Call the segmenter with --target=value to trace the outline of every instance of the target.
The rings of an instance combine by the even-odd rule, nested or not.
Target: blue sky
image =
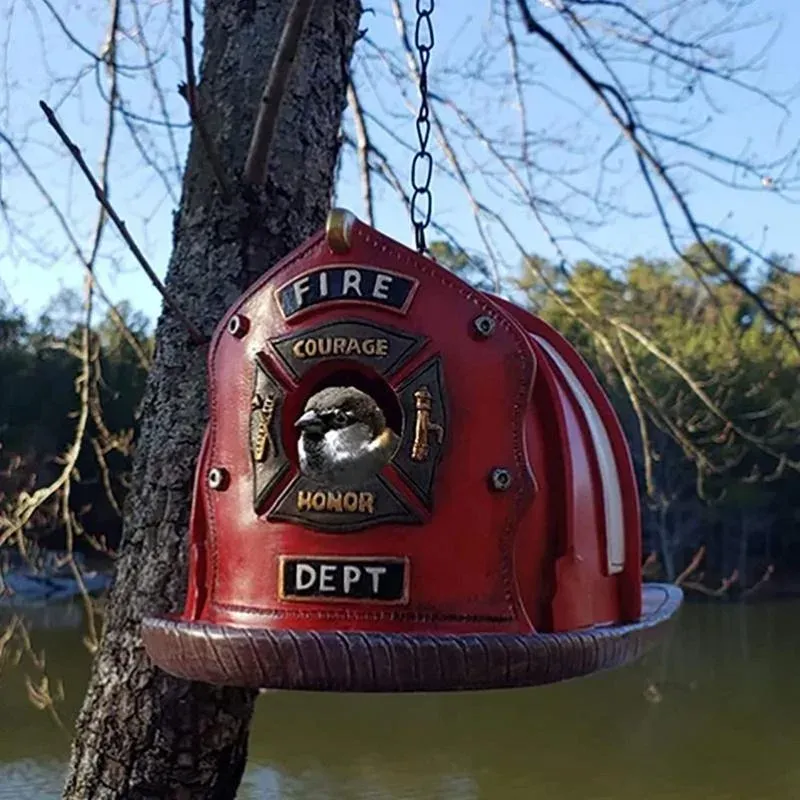
[[[68,38],[43,6],[37,16],[16,4],[4,12],[5,89],[0,93],[0,130],[16,142],[64,213],[85,251],[97,211],[93,195],[40,115],[38,99],[54,104],[64,125],[82,148],[90,165],[96,170],[103,139],[105,111],[97,90],[97,71],[88,70],[82,81],[71,80],[90,60]],[[179,19],[162,4],[151,3],[136,21],[129,9],[123,21],[134,31],[137,21],[145,25],[153,50],[159,52],[157,70],[171,117],[185,125],[168,135],[167,128],[140,125],[140,137],[160,176],[133,146],[129,130],[118,120],[111,180],[113,202],[158,273],[164,275],[170,252],[172,217],[179,193],[179,168],[186,154],[186,111],[174,88],[183,78]],[[0,220],[0,294],[35,316],[61,287],[80,287],[82,272],[51,213],[1,141],[2,197],[12,207],[13,234]],[[514,136],[519,116],[510,91],[469,81],[457,73],[485,58],[488,71],[498,77],[506,67],[491,59],[492,47],[502,47],[503,34],[495,21],[489,26],[488,3],[475,2],[473,14],[462,4],[439,2],[434,13],[437,43],[431,63],[431,86],[452,97],[498,138]],[[547,91],[535,86],[526,92],[530,127],[567,145],[580,140],[582,156],[565,156],[555,144],[538,152],[548,170],[583,166],[573,182],[580,190],[592,191],[598,178],[590,143],[595,140],[598,154],[615,133],[574,75],[546,48],[524,41],[531,62]],[[754,246],[783,253],[796,253],[797,209],[751,176],[744,178],[745,191],[733,191],[697,175],[681,177],[696,215],[713,225],[724,225]],[[671,112],[668,127],[709,116],[698,143],[735,154],[746,149],[764,161],[800,142],[800,124],[755,98],[718,85],[713,109],[700,97]],[[584,232],[595,248],[612,251],[611,260],[639,254],[668,255],[668,245],[649,198],[628,154],[620,159],[619,173],[606,177],[608,194],[645,217],[638,219],[612,213],[602,227]],[[770,24],[748,25],[724,38],[743,57],[753,53],[776,31],[758,85],[788,90],[800,77],[800,4],[787,0],[760,0],[742,19],[765,18]],[[361,42],[355,68],[362,100],[390,132],[374,127],[373,139],[391,160],[407,187],[410,154],[393,139],[391,131],[414,146],[415,121],[369,43]],[[479,199],[501,214],[530,251],[555,255],[528,209],[488,175],[480,143],[455,136],[456,144]],[[160,298],[120,242],[115,230],[107,230],[97,273],[113,301],[126,300],[153,319],[160,309]],[[433,182],[435,218],[452,229],[465,248],[484,252],[465,192],[438,168]],[[108,11],[103,1],[76,4],[66,1],[54,3],[74,37],[96,52],[102,45]],[[392,192],[376,184],[376,226],[408,245],[413,241],[406,213]],[[142,117],[158,116],[161,105],[138,69],[120,78],[129,107]],[[398,53],[398,38],[385,0],[378,0],[375,14],[363,17],[371,42],[388,53]],[[354,159],[347,157],[340,176],[337,202],[364,216]],[[489,233],[506,270],[520,260],[515,248],[495,230]],[[686,21],[690,29],[707,23],[716,0],[697,3],[697,16]],[[141,49],[131,41],[120,42],[121,60],[142,63]],[[557,205],[562,194],[557,181],[538,183]],[[565,248],[574,257],[590,254],[585,245],[565,239]],[[531,7],[547,23],[547,11],[533,2]],[[436,148],[437,164],[445,165],[444,155]],[[374,77],[375,90],[366,79],[368,70]],[[578,210],[575,197],[563,203]],[[787,178],[799,178],[797,164]],[[196,38],[202,28],[197,15]]]

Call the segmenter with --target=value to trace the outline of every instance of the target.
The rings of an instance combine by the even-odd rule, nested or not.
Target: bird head
[[[353,387],[329,387],[314,394],[307,402],[302,415],[294,424],[304,437],[309,439],[322,438],[330,431],[340,431],[355,425],[364,426],[364,433],[372,438],[381,434],[386,427],[385,415],[372,397]]]
[[[367,394],[351,386],[343,387],[337,386],[323,389],[312,396],[306,403],[303,414],[296,420],[295,427],[300,433],[298,447],[302,472],[311,477],[328,482],[334,478],[338,480],[353,480],[365,478],[386,463],[394,452],[397,437],[387,426],[385,415],[374,399]]]

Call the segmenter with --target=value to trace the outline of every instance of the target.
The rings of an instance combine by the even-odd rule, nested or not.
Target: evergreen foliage
[[[538,256],[531,256],[504,291],[559,329],[577,348],[610,395],[628,436],[640,483],[645,526],[645,551],[657,554],[660,576],[674,580],[701,546],[707,548],[703,568],[712,583],[737,570],[742,587],[757,580],[772,563],[784,577],[800,572],[800,513],[796,499],[800,491],[800,392],[798,352],[695,246],[676,260],[636,258],[614,270],[589,261],[579,262],[569,274]],[[7,519],[21,492],[30,492],[56,478],[60,457],[72,440],[79,399],[75,391],[81,324],[79,299],[67,294],[55,297],[47,314],[32,323],[6,304],[0,307],[0,510]],[[147,373],[111,318],[105,316],[93,329],[99,349],[97,388],[98,413],[92,413],[69,502],[90,542],[106,541],[113,551],[118,546],[121,526],[118,512],[127,490],[138,407]],[[800,314],[800,280],[787,258],[773,257],[770,268],[759,272],[725,245],[711,244],[716,256],[793,321]],[[432,242],[431,253],[443,265],[480,288],[492,290],[493,280],[484,261],[443,242]],[[52,547],[63,545],[56,496],[33,517],[25,533]],[[147,353],[153,348],[146,319],[125,307],[117,310]],[[708,291],[689,275],[689,261],[706,275]]]

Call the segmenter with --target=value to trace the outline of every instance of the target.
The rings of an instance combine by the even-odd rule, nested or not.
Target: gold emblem
[[[274,448],[270,431],[271,423],[275,407],[275,397],[271,393],[264,396],[256,392],[251,403],[253,410],[259,412],[259,418],[255,436],[253,455],[255,461],[259,463],[263,462]]]
[[[411,460],[418,462],[426,461],[430,453],[430,433],[436,434],[437,443],[442,444],[444,435],[444,429],[440,424],[432,422],[431,418],[432,402],[432,396],[427,386],[423,386],[414,392],[416,415],[414,437],[411,453]]]
[[[308,511],[346,513],[375,514],[375,492],[369,492],[349,490],[341,491],[322,491],[301,490],[297,491],[296,508],[298,512]]]

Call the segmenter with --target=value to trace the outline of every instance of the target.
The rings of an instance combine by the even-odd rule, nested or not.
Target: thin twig
[[[74,468],[81,450],[91,412],[92,402],[92,374],[97,368],[100,356],[99,342],[93,347],[92,321],[93,303],[93,272],[86,275],[85,288],[85,321],[82,335],[81,358],[81,371],[76,382],[76,386],[81,408],[79,414],[80,424],[76,436],[75,463],[65,470],[66,480],[64,484],[62,498],[62,517],[67,535],[67,546],[68,562],[77,581],[87,613],[90,635],[94,633],[94,616],[86,587],[74,558],[74,530],[70,505],[71,486]],[[109,105],[109,119],[113,121],[114,107]],[[102,230],[105,221],[102,217],[98,222],[98,230]],[[104,164],[103,176],[104,184],[107,172]],[[109,130],[113,130],[111,124]]]
[[[673,584],[680,586],[696,572],[705,554],[707,548],[703,544],[694,555],[690,562],[675,580]]]
[[[260,103],[259,110],[245,165],[244,178],[248,183],[261,186],[265,183],[266,179],[269,154],[277,124],[281,104],[297,53],[301,37],[314,0],[295,0],[288,12],[280,40],[278,44]]]
[[[105,207],[100,206],[94,232],[90,256],[85,262],[84,293],[85,317],[81,335],[81,346],[76,354],[81,363],[81,369],[76,379],[76,389],[80,403],[73,439],[62,459],[63,466],[60,475],[49,485],[21,498],[12,521],[5,525],[0,537],[0,546],[16,535],[23,545],[24,529],[37,509],[45,502],[59,492],[68,497],[71,478],[81,453],[90,413],[90,389],[92,354],[92,334],[91,329],[95,283],[95,265],[107,219]],[[100,163],[100,179],[103,188],[96,184],[97,190],[105,195],[108,188],[108,168],[114,137],[115,110],[113,104],[108,104],[108,116],[106,133]],[[112,99],[116,94],[117,78],[115,52],[112,47],[108,59]],[[114,0],[112,7],[112,18],[109,34],[109,41],[114,42],[119,18],[119,3]]]
[[[72,246],[76,256],[86,271],[91,271],[91,263],[83,252],[63,213],[55,202],[53,198],[35,172],[12,141],[0,129],[0,142],[6,145],[15,157],[20,166],[41,195],[50,210],[56,218],[62,229],[64,234]],[[133,333],[122,318],[118,310],[98,281],[96,275],[93,279],[96,293],[108,308],[109,316],[123,338],[131,348],[143,368],[147,371],[151,365],[150,359]]]
[[[56,709],[55,702],[63,700],[63,686],[59,680],[57,684],[57,698],[54,698],[50,690],[50,680],[47,672],[44,652],[37,654],[34,649],[30,634],[25,625],[20,622],[17,628],[18,636],[22,644],[22,648],[19,657],[24,653],[28,657],[35,669],[41,673],[39,684],[35,685],[29,675],[25,675],[25,682],[29,700],[38,710],[47,712],[64,735],[70,736],[68,731]]]
[[[369,164],[370,141],[362,106],[355,87],[352,81],[348,84],[347,93],[347,101],[353,115],[356,135],[357,151],[362,188],[362,192],[368,224],[374,227],[375,223],[371,172]]]
[[[188,318],[160,280],[129,233],[125,224],[113,208],[89,169],[79,149],[71,140],[59,123],[53,111],[43,100],[39,104],[51,125],[72,154],[85,176],[90,183],[97,199],[105,209],[133,254],[148,276],[153,285],[163,297],[165,302],[180,320],[189,333],[194,343],[198,345],[206,344],[208,340]]]
[[[741,593],[741,597],[744,598],[748,597],[755,593],[761,586],[770,581],[775,571],[774,564],[769,564],[759,580]]]
[[[90,332],[92,280],[90,272],[85,278],[86,304],[86,321],[82,336],[81,355],[81,371],[76,379],[76,389],[79,397],[80,405],[72,441],[62,457],[62,470],[53,482],[28,494],[21,495],[13,519],[5,523],[0,538],[0,547],[17,535],[21,545],[25,528],[35,512],[46,502],[58,493],[67,489],[81,452],[89,418],[89,405],[88,398],[91,356],[90,352],[91,336]]]
[[[787,320],[777,314],[758,293],[753,290],[715,255],[702,235],[700,229],[684,195],[654,151],[646,146],[640,137],[638,120],[627,97],[616,86],[597,80],[560,39],[535,20],[525,0],[517,0],[524,24],[528,32],[539,37],[552,47],[565,62],[582,80],[599,101],[633,148],[653,199],[656,200],[656,192],[648,181],[649,173],[642,165],[649,165],[667,188],[699,246],[719,271],[746,296],[752,300],[770,321],[782,328],[796,348],[800,351],[800,339]],[[701,270],[681,253],[677,253],[701,280]],[[612,102],[612,98],[620,106],[618,110]]]
[[[476,197],[472,183],[463,168],[440,117],[435,109],[431,104],[430,115],[436,138],[454,172],[470,203],[476,228],[492,264],[494,291],[500,293],[502,282],[498,258],[480,214],[481,204]],[[417,61],[414,57],[410,38],[399,0],[390,0],[396,27],[405,53],[408,72],[416,85],[420,85],[422,77]]]
[[[619,330],[627,334],[637,341],[651,354],[680,377],[684,383],[710,412],[715,417],[726,425],[743,440],[759,450],[777,460],[783,460],[784,455],[767,445],[765,441],[734,423],[732,419],[718,406],[701,385],[680,362],[670,356],[640,331],[619,319],[610,318],[609,322]],[[785,465],[796,471],[800,471],[800,460],[790,460],[786,459]]]
[[[190,117],[196,128],[201,141],[202,147],[207,157],[223,198],[226,202],[230,201],[232,194],[225,175],[219,155],[209,135],[199,110],[197,95],[196,77],[194,67],[192,33],[193,28],[191,4],[191,0],[183,0],[183,9],[184,31],[183,40],[187,81],[185,85],[185,92],[181,91],[188,105]]]
[[[170,117],[165,93],[160,82],[150,47],[148,38],[145,34],[144,23],[139,4],[133,2],[132,7],[137,39],[142,49],[147,65],[151,83],[165,126],[165,132],[170,146],[172,161],[170,172],[174,175],[181,175],[181,159],[178,154],[178,150],[174,131],[170,123]],[[173,202],[177,205],[178,201],[171,183],[162,176],[165,186]],[[130,130],[133,126],[133,121],[123,114],[123,120]],[[159,172],[160,167],[156,167],[155,171]]]

